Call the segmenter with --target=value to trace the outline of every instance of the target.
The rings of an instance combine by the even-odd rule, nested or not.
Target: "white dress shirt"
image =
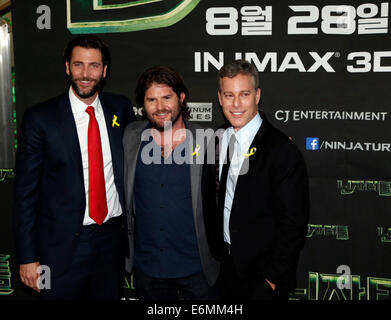
[[[104,221],[104,222],[113,217],[120,216],[122,212],[119,200],[119,196],[114,181],[114,176],[113,172],[111,152],[107,129],[103,110],[98,96],[91,105],[95,111],[95,116],[99,126],[102,146],[104,174],[108,213]],[[88,198],[89,184],[88,157],[88,133],[89,115],[85,112],[88,106],[77,98],[71,87],[69,90],[69,97],[78,135],[81,153],[83,172],[86,203],[86,208],[83,223],[83,225],[88,225],[96,223],[89,216],[89,196]]]
[[[235,132],[233,127],[227,128],[222,137],[219,161],[219,178],[221,181],[221,174],[224,161],[225,161],[228,148],[228,141],[230,141],[231,135],[235,135],[235,145],[227,177],[225,200],[224,207],[224,241],[231,244],[229,228],[229,222],[232,204],[233,202],[237,179],[239,175],[247,173],[248,168],[242,168],[243,162],[246,157],[245,155],[249,154],[250,150],[249,149],[256,134],[260,128],[263,120],[257,112],[257,115],[243,127],[236,132]]]

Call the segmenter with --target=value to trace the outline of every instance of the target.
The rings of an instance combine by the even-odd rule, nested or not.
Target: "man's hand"
[[[275,290],[276,285],[272,283],[266,279],[265,279],[268,284],[270,285],[273,290]]]
[[[34,263],[22,264],[21,263],[20,268],[19,272],[21,280],[25,285],[29,287],[38,292],[40,292],[40,290],[38,286],[38,280],[40,276],[40,275],[37,271],[38,267],[40,266],[40,262],[32,262]]]

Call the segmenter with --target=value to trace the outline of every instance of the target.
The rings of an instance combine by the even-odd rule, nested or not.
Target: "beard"
[[[159,131],[159,132],[163,132],[166,128],[168,129],[173,127],[174,125],[178,120],[181,114],[181,111],[182,107],[179,101],[177,107],[172,110],[161,110],[158,112],[171,112],[171,119],[162,123],[157,121],[153,118],[153,114],[148,114],[147,112],[147,117],[151,124],[153,128]]]
[[[92,97],[95,93],[102,90],[103,88],[105,79],[103,77],[103,71],[102,74],[98,79],[91,78],[85,77],[87,78],[74,78],[73,74],[71,72],[68,78],[68,82],[72,87],[74,91],[80,98],[84,99]],[[93,81],[94,85],[91,89],[87,90],[83,90],[77,86],[77,81]]]

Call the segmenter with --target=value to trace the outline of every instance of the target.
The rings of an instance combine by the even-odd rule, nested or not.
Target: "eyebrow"
[[[251,89],[246,89],[244,90],[240,90],[239,93],[251,92]],[[223,91],[223,94],[233,94],[233,91]]]
[[[79,60],[76,60],[72,61],[72,64],[78,63],[81,64],[79,63],[84,64],[88,64],[101,65],[101,63],[99,62],[94,62],[96,61],[92,62],[86,62]]]

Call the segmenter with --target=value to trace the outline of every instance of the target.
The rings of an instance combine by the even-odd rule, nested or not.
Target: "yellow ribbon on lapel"
[[[115,114],[113,117],[112,123],[112,127],[117,126],[119,127],[121,125],[116,121],[118,118]]]
[[[250,153],[244,154],[243,155],[244,157],[249,158],[251,156],[255,154],[256,150],[256,149],[254,146],[252,149],[251,147]]]
[[[200,150],[200,146],[201,145],[197,144],[193,153],[192,152],[192,156],[196,155],[197,156],[200,154],[198,153]]]

